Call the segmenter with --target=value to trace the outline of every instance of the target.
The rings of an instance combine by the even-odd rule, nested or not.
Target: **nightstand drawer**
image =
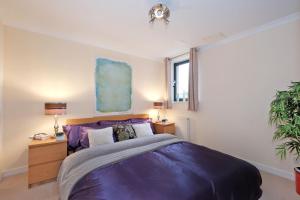
[[[164,126],[162,129],[163,132],[166,133],[175,133],[175,127],[172,125],[167,125],[169,126]]]
[[[52,179],[57,177],[62,161],[62,160],[59,161],[51,162],[43,164],[33,166],[29,166],[28,179],[28,184],[38,183],[38,182]]]
[[[52,161],[63,160],[67,155],[67,150],[66,152],[67,146],[66,142],[62,142],[64,143],[60,143],[42,146],[35,147],[29,148],[29,166],[48,162]]]
[[[175,124],[173,123],[154,123],[154,125],[155,133],[158,134],[164,133],[175,134],[176,130],[175,129]]]

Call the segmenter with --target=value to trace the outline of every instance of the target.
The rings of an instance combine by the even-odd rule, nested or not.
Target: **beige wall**
[[[283,161],[276,157],[272,137],[274,129],[269,126],[268,121],[268,117],[269,105],[277,90],[287,89],[292,81],[300,81],[300,21],[298,20],[248,37],[209,49],[205,50],[199,54],[200,66],[200,111],[196,113],[187,112],[185,104],[180,104],[174,105],[174,109],[169,112],[169,118],[182,125],[178,126],[179,134],[185,134],[185,127],[182,121],[186,117],[191,117],[191,129],[192,139],[200,144],[246,159],[275,167],[281,169],[292,172],[295,163],[290,159]]]
[[[4,58],[4,27],[0,20],[0,180],[1,178],[1,174],[3,167],[3,148],[2,150],[3,144],[3,140],[2,142],[3,136],[3,106],[2,108],[3,98],[2,94],[3,90],[3,76]]]
[[[191,121],[191,135],[193,141],[224,152],[264,164],[289,171],[294,167],[294,162],[290,159],[286,161],[281,161],[275,156],[274,145],[272,141],[273,128],[268,125],[268,116],[269,104],[277,89],[286,89],[290,82],[300,80],[300,22],[297,21],[274,28],[231,43],[206,50],[200,53],[200,109],[198,113],[187,112],[185,104],[174,104],[174,109],[168,112],[168,117],[177,123],[178,134],[184,136],[186,132],[186,124],[185,120],[188,116]],[[160,99],[163,93],[163,68],[161,63],[63,40],[19,30],[5,26],[5,47],[4,108],[4,148],[1,156],[5,155],[4,160],[6,170],[26,165],[27,161],[27,149],[28,137],[34,133],[43,131],[52,132],[53,121],[51,117],[43,115],[43,102],[48,101],[68,101],[68,113],[66,117],[95,115],[94,76],[95,58],[102,57],[128,62],[133,68],[133,113],[148,112],[151,107],[151,101]]]
[[[27,165],[27,144],[29,141],[28,137],[35,133],[43,131],[52,132],[53,122],[52,116],[43,116],[43,111],[44,102],[49,101],[64,101],[68,103],[68,113],[67,117],[90,116],[96,115],[95,110],[95,98],[94,81],[95,59],[101,57],[126,62],[132,66],[133,74],[133,113],[143,113],[148,112],[152,105],[151,102],[161,98],[163,94],[163,89],[161,85],[163,82],[163,68],[161,63],[119,53],[54,38],[29,32],[23,31],[8,27],[5,27],[5,66],[4,89],[4,104],[5,108],[4,123],[4,134],[5,170]],[[62,123],[63,119],[59,121]]]

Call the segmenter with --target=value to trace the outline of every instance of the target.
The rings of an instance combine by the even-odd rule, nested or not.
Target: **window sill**
[[[176,104],[185,104],[189,102],[187,101],[174,101],[171,103]]]

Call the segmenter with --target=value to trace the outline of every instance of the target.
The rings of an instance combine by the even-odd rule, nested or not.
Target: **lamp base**
[[[58,118],[58,117],[56,114],[54,117],[55,122],[54,126],[54,130],[55,136],[59,131]]]
[[[158,109],[157,118],[157,122],[160,122],[160,109]]]

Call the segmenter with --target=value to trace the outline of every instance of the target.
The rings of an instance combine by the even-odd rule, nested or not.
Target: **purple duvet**
[[[262,193],[260,186],[262,182],[259,171],[252,165],[244,161],[205,147],[181,141],[161,147],[157,149],[140,154],[103,167],[96,168],[82,177],[74,186],[69,196],[69,200],[169,200],[258,200]]]

